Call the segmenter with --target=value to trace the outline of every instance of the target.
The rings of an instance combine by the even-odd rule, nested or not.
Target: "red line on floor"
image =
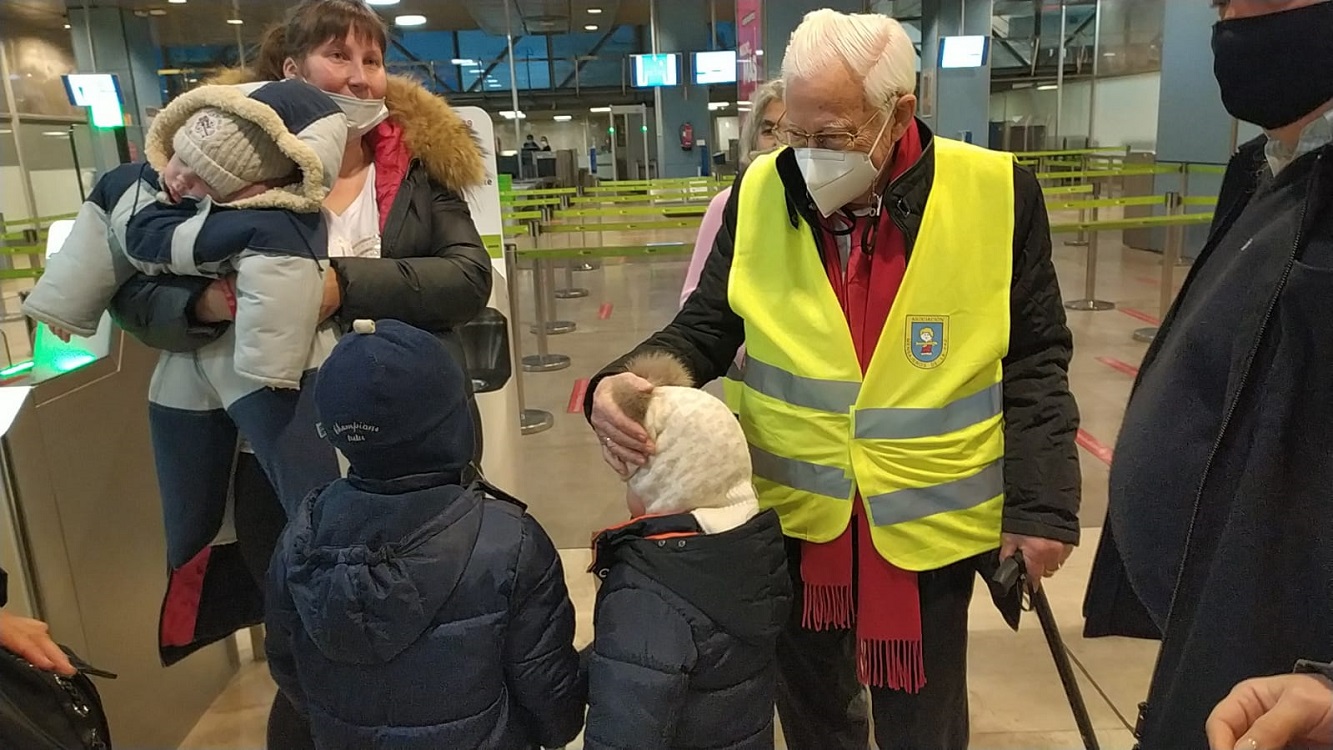
[[[1161,321],[1156,317],[1144,312],[1130,308],[1122,307],[1118,308],[1121,313],[1154,326],[1160,326]]]
[[[1110,466],[1112,462],[1113,454],[1113,449],[1103,443],[1089,433],[1080,428],[1077,433],[1076,440],[1077,444],[1095,458]]]
[[[1134,280],[1140,283],[1151,286],[1160,286],[1160,280],[1161,279],[1147,276],[1137,276]]]
[[[613,309],[613,304],[608,302],[601,305],[598,312],[598,318],[601,320],[606,320],[611,317]]]
[[[582,412],[584,402],[589,384],[589,378],[582,378],[575,381],[568,404],[567,412],[572,414]]]
[[[1098,357],[1096,361],[1131,377],[1137,377],[1139,372],[1139,368],[1117,359],[1108,357]]]

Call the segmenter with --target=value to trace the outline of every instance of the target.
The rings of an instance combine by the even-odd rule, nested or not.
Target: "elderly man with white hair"
[[[698,386],[725,374],[740,343],[747,349],[739,407],[760,501],[780,515],[797,594],[795,610],[779,644],[778,709],[788,746],[794,750],[865,749],[872,715],[879,749],[965,749],[969,735],[966,676],[967,618],[976,572],[994,572],[1000,558],[1020,552],[1033,582],[1055,573],[1079,538],[1080,471],[1074,440],[1079,417],[1066,377],[1072,347],[1050,252],[1049,228],[1038,182],[1009,156],[936,136],[915,116],[915,51],[899,23],[883,15],[847,15],[823,9],[807,15],[790,40],[783,66],[787,110],[778,130],[787,148],[757,157],[737,182],[698,287],[673,321],[626,356],[655,352],[678,358]],[[625,477],[654,460],[653,440],[614,406],[615,387],[653,387],[624,370],[624,357],[598,375],[585,405],[608,462]],[[1016,625],[1016,602],[1009,597],[1001,607]]]

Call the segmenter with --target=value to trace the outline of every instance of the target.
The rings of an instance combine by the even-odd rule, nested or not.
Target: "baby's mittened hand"
[[[59,327],[54,326],[50,326],[51,332],[64,343],[68,343],[72,337],[72,333],[69,331]]]

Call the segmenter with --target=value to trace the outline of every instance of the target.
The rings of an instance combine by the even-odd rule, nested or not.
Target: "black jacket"
[[[601,534],[595,544],[594,572],[603,579],[595,609],[595,635],[589,661],[589,707],[584,747],[588,750],[769,750],[774,747],[774,707],[776,696],[776,641],[788,615],[791,593],[780,523],[771,510],[730,531],[704,536],[692,514],[645,518]]]
[[[1067,327],[1058,281],[1052,261],[1048,219],[1040,186],[1029,170],[1014,166],[1016,220],[1013,250],[1010,347],[1003,364],[1006,500],[1003,531],[1078,543],[1081,477],[1075,441],[1078,424],[1078,410],[1068,386],[1067,370],[1072,353],[1072,336]],[[594,379],[586,394],[585,411],[589,413],[598,380],[624,370],[624,362],[643,351],[664,350],[684,362],[699,386],[724,375],[744,337],[744,323],[728,304],[728,281],[732,262],[741,174],[726,207],[714,249],[702,270],[699,286],[673,321],[630,353],[612,363]],[[923,158],[886,189],[883,204],[906,237],[909,259],[917,237],[934,178],[933,135],[919,120]],[[820,224],[791,149],[778,156],[778,169],[787,190],[788,211],[795,226],[798,215],[812,228]]]
[[[484,167],[470,127],[442,100],[407,78],[391,77],[386,102],[394,120],[402,125],[403,143],[411,160],[404,164],[377,154],[376,168],[383,173],[405,172],[382,232],[382,258],[335,258],[330,261],[339,277],[343,303],[335,318],[346,327],[357,318],[396,319],[439,334],[461,363],[465,360],[455,328],[475,318],[486,306],[492,287],[492,265],[461,193],[484,180]],[[114,300],[111,311],[116,323],[148,346],[169,351],[192,351],[214,340],[226,330],[226,325],[203,325],[192,319],[194,305],[210,280],[190,277],[138,276],[124,284]],[[232,71],[209,83],[239,83],[249,78],[245,71]]]
[[[1331,144],[1288,165],[1276,180],[1301,180],[1305,189],[1292,192],[1298,203],[1279,227],[1281,260],[1255,274],[1245,297],[1234,301],[1243,310],[1242,323],[1230,334],[1235,340],[1220,428],[1196,495],[1159,499],[1188,513],[1188,531],[1177,548],[1160,550],[1160,560],[1145,559],[1137,565],[1180,568],[1165,625],[1164,639],[1141,724],[1143,750],[1206,748],[1203,726],[1213,706],[1244,678],[1286,672],[1298,658],[1333,659],[1333,507],[1333,449],[1328,426],[1333,423],[1333,338],[1327,331],[1333,316],[1333,148]],[[1176,363],[1158,356],[1167,340],[1191,333],[1176,327],[1178,310],[1204,268],[1229,260],[1223,253],[1252,251],[1236,219],[1268,178],[1262,137],[1244,146],[1228,168],[1210,237],[1144,361],[1141,375]],[[1129,570],[1115,540],[1152,519],[1126,518],[1105,528],[1085,600],[1086,635],[1158,636],[1157,629],[1136,595]],[[1111,496],[1113,521],[1117,504],[1125,499]]]
[[[456,476],[420,475],[390,482],[345,478],[308,498],[287,527],[269,573],[267,650],[274,679],[300,712],[309,717],[321,749],[435,750],[442,748],[510,750],[562,746],[575,738],[583,724],[586,686],[573,645],[575,618],[557,551],[548,536],[518,501],[486,486],[459,487]]]

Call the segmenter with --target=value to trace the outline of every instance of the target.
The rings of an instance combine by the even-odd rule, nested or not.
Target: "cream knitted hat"
[[[301,180],[296,164],[285,155],[276,142],[258,125],[248,120],[213,107],[204,107],[193,113],[177,131],[173,139],[173,147],[184,163],[191,167],[200,178],[222,196],[231,196],[254,184],[290,177],[295,181]]]
[[[629,488],[642,500],[646,514],[658,515],[682,513],[700,509],[756,504],[749,448],[740,424],[729,408],[716,397],[690,386],[692,380],[681,364],[670,356],[654,354],[637,358],[629,363],[629,371],[653,383],[656,388],[648,395],[626,388],[612,394],[618,405],[631,418],[642,424],[656,445],[657,452],[628,479]]]

